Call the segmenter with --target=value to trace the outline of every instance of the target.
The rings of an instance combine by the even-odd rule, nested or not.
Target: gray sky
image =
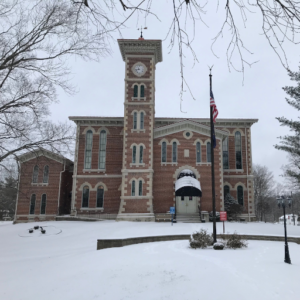
[[[123,38],[134,39],[139,37],[138,26],[143,25],[149,27],[144,32],[144,39],[163,39],[163,62],[156,65],[156,117],[209,118],[209,74],[208,65],[213,65],[213,91],[219,112],[219,118],[258,118],[259,122],[252,126],[252,141],[253,163],[267,166],[273,172],[275,181],[283,182],[281,176],[281,166],[287,163],[286,153],[274,149],[273,145],[279,142],[278,137],[288,133],[288,129],[280,126],[275,117],[284,116],[291,119],[296,119],[298,115],[296,111],[285,102],[286,95],[281,87],[295,84],[290,81],[286,71],[262,34],[260,14],[250,14],[246,28],[241,27],[241,34],[246,47],[253,53],[245,56],[250,62],[259,61],[251,67],[245,66],[244,81],[242,73],[233,70],[229,71],[226,58],[226,51],[230,37],[229,31],[225,30],[226,35],[215,44],[214,49],[219,58],[214,55],[211,50],[212,39],[217,34],[224,19],[224,9],[220,7],[216,13],[216,6],[211,4],[206,8],[207,14],[203,17],[209,28],[198,21],[193,47],[198,59],[193,68],[192,54],[185,50],[185,77],[196,100],[193,100],[188,92],[184,93],[182,108],[185,113],[180,111],[180,74],[178,48],[177,44],[169,54],[169,39],[165,40],[172,16],[172,1],[168,0],[153,4],[153,11],[157,13],[161,22],[150,16],[145,23],[144,19],[133,17],[122,31]],[[99,63],[77,59],[68,61],[72,69],[72,83],[78,88],[78,93],[71,97],[59,91],[59,103],[51,105],[52,119],[66,122],[68,116],[124,116],[124,80],[125,64],[122,60],[117,41],[120,35],[116,33],[111,41],[111,55],[104,58]],[[300,47],[286,43],[286,51],[291,70],[298,71]],[[237,65],[241,62],[235,55],[232,61]],[[187,31],[192,32],[192,25],[188,23]],[[237,24],[242,24],[237,17]]]

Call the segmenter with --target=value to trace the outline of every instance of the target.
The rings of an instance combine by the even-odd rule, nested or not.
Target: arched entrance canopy
[[[186,169],[182,171],[181,171],[176,182],[175,183],[175,195],[178,196],[196,196],[201,197],[202,193],[200,183],[196,178],[195,174],[190,170]]]

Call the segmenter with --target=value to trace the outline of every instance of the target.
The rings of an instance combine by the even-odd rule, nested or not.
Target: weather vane
[[[136,29],[141,31],[141,35],[140,38],[143,38],[143,34],[142,30],[145,29],[143,30],[147,30],[147,27],[144,27],[144,29],[141,25],[141,28]]]

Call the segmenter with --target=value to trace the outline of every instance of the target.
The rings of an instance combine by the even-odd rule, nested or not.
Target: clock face
[[[137,64],[134,68],[136,72],[136,73],[141,74],[145,73],[144,72],[144,66],[140,64]]]

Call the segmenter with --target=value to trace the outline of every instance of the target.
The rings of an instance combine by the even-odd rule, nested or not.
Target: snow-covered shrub
[[[192,234],[189,241],[190,243],[190,247],[195,249],[198,248],[204,249],[213,244],[213,239],[211,235],[209,234],[208,234],[207,230],[203,229],[202,229],[198,232],[196,232]]]
[[[221,235],[221,237],[223,240],[226,248],[236,249],[241,248],[246,248],[248,245],[247,241],[242,239],[241,235],[240,235],[236,232],[232,233],[234,234]]]
[[[224,248],[224,244],[221,242],[217,242],[213,244],[213,248],[216,250],[223,250]]]

